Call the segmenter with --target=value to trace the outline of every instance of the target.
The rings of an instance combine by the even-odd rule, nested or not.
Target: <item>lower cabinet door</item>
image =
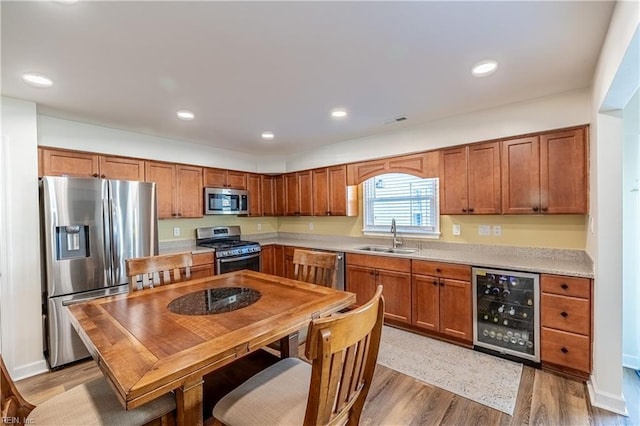
[[[375,269],[353,265],[347,265],[346,270],[346,291],[348,291],[356,294],[356,305],[360,306],[372,298],[375,293],[376,283]]]
[[[462,340],[472,341],[472,303],[471,286],[470,282],[443,278],[440,278],[440,332]]]
[[[413,317],[412,323],[418,327],[433,331],[439,331],[440,324],[439,305],[439,280],[437,277],[422,275],[413,275]]]
[[[385,302],[385,317],[391,319],[407,323],[411,323],[411,275],[407,272],[400,272],[384,270],[377,270],[377,283],[383,285],[383,294]]]

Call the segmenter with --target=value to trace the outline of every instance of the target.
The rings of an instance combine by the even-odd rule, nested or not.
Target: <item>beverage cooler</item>
[[[497,353],[535,362],[540,362],[539,274],[490,269],[474,267],[472,271],[473,283],[473,303],[474,317],[473,330],[475,347],[488,349]]]

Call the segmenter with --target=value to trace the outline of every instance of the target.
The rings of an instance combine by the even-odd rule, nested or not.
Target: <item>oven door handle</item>
[[[223,263],[228,263],[232,262],[245,260],[255,258],[260,256],[260,253],[254,253],[256,254],[251,254],[246,256],[238,257],[233,257],[218,259],[218,262]]]

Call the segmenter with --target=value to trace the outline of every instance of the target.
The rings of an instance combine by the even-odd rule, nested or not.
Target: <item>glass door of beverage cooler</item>
[[[474,345],[492,350],[502,354],[506,354],[536,362],[540,362],[539,325],[539,275],[535,274],[473,267],[472,272],[473,279],[474,339]]]

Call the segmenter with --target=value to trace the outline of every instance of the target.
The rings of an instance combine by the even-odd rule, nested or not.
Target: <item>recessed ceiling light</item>
[[[194,113],[190,111],[186,110],[178,110],[176,114],[179,119],[186,121],[190,121],[194,119],[195,117]]]
[[[22,77],[24,81],[33,86],[43,88],[48,88],[52,86],[54,82],[50,78],[46,76],[41,74],[29,73],[25,73]]]
[[[274,138],[275,136],[273,132],[267,131],[266,131],[261,134],[262,139],[269,140],[275,139]]]
[[[486,60],[476,63],[472,69],[472,74],[478,77],[487,76],[493,73],[497,69],[498,63],[494,60]]]
[[[347,115],[347,111],[344,109],[335,109],[331,111],[331,116],[334,118],[345,118]]]

